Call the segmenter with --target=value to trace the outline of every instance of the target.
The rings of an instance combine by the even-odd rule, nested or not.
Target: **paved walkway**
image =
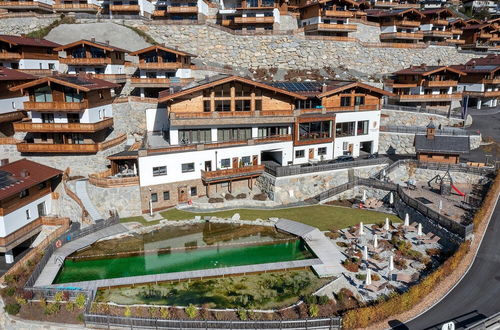
[[[66,244],[55,251],[49,260],[35,283],[35,287],[47,286],[52,284],[60,269],[66,257],[74,252],[83,248],[93,243],[102,238],[126,232],[129,230],[121,224],[116,224],[80,238]]]
[[[294,221],[281,219],[276,224],[276,229],[287,232],[300,237],[305,241],[312,252],[320,259],[322,263],[312,266],[313,269],[319,277],[327,277],[339,275],[345,270],[341,264],[345,257],[332,242],[317,228]]]
[[[94,221],[94,222],[97,220],[104,219],[97,209],[95,207],[90,199],[90,198],[87,191],[87,185],[88,181],[86,180],[78,180],[77,182],[76,180],[76,185],[75,192],[82,202],[85,208],[88,212],[90,216]]]

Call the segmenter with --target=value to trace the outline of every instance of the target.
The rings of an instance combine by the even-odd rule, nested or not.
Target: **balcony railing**
[[[143,62],[144,63],[139,63],[138,62],[137,67],[141,69],[172,69],[186,68],[190,68],[190,64],[188,64],[180,62],[151,62],[147,63]]]
[[[488,79],[483,79],[483,83],[488,84],[500,84],[500,77],[496,77],[498,78]]]
[[[417,4],[411,3],[402,3],[390,1],[376,1],[375,4],[376,7],[380,7],[397,8],[420,8],[420,4],[416,3]]]
[[[54,111],[58,111],[62,110],[69,111],[78,111],[89,108],[88,100],[84,100],[81,102],[32,102],[30,101],[24,102],[24,110],[35,110]]]
[[[113,118],[107,118],[103,120],[95,123],[42,123],[24,122],[20,122],[14,123],[14,130],[17,132],[68,132],[91,133],[96,132],[103,129],[113,126]]]
[[[349,11],[330,10],[324,10],[323,13],[324,16],[331,17],[336,17],[349,18],[354,17],[354,13]]]
[[[478,37],[484,39],[490,39],[493,35],[489,33],[479,33]]]
[[[393,32],[391,33],[382,33],[381,32],[380,37],[382,40],[387,39],[408,39],[419,40],[423,39],[423,33],[421,32]]]
[[[462,35],[463,33],[464,32],[460,29],[453,29],[453,27],[450,31],[453,33],[451,34],[458,35]]]
[[[111,64],[111,58],[74,58],[70,57],[72,58],[61,58],[59,59],[60,63],[78,65],[100,65]]]
[[[451,39],[447,39],[444,41],[451,44],[455,44],[460,45],[465,44],[465,40],[459,39],[453,39],[449,38]]]
[[[394,23],[394,25],[398,26],[409,27],[419,27],[421,23],[420,21],[404,20],[396,20]]]
[[[250,24],[261,23],[270,24],[274,23],[274,17],[272,16],[266,16],[262,17],[235,17],[233,21],[237,24]]]
[[[14,8],[12,7],[25,8],[34,7],[47,10],[52,10],[52,6],[42,2],[28,1],[0,1],[0,8]]]
[[[328,31],[351,32],[357,31],[357,26],[354,24],[328,24],[320,23],[318,24],[313,24],[307,25],[304,27],[304,31],[321,31],[319,30]]]
[[[21,54],[12,52],[0,52],[0,59],[21,59]]]
[[[89,176],[89,182],[94,185],[99,187],[106,188],[123,187],[130,186],[134,186],[139,184],[139,176],[136,175],[132,176],[126,176],[120,177],[116,176],[112,176],[112,173],[110,169],[106,170],[107,171],[91,174]]]
[[[437,25],[442,25],[440,26],[444,25],[446,26],[450,23],[447,20],[443,19],[432,19],[431,21],[430,19],[430,24]]]
[[[445,80],[441,81],[423,81],[423,86],[430,87],[453,87],[458,85],[458,81],[450,80]]]
[[[140,10],[140,6],[138,5],[110,5],[109,8],[110,11],[132,12],[139,12]]]
[[[31,143],[23,142],[17,144],[17,149],[19,152],[34,153],[96,153],[99,151],[105,150],[124,142],[126,139],[126,134],[123,134],[115,138],[104,142],[85,144],[60,144],[38,143]]]
[[[437,101],[442,100],[446,100],[461,99],[462,95],[462,93],[455,93],[451,94],[433,94],[411,95],[396,95],[396,98],[400,100],[401,101],[409,101],[407,102],[416,101],[423,101],[428,100],[432,101],[435,100]]]
[[[249,166],[240,167],[238,168],[224,169],[212,171],[201,171],[201,177],[203,181],[208,182],[235,179],[243,177],[252,177],[261,175],[265,169],[265,165],[251,165]]]
[[[4,248],[9,247],[10,250],[12,243],[14,246],[17,241],[21,242],[34,234],[38,231],[41,231],[42,225],[42,218],[39,217],[33,221],[24,226],[10,234],[5,237],[0,238],[0,247]]]
[[[100,79],[106,80],[112,82],[119,83],[126,82],[127,76],[126,74],[94,74],[93,77]]]
[[[152,16],[157,17],[162,17],[166,16],[167,12],[166,10],[154,10]]]
[[[85,3],[65,3],[61,4],[54,4],[53,7],[56,11],[98,11],[99,7],[98,5]]]
[[[424,31],[424,35],[426,36],[441,37],[452,37],[453,35],[454,34],[450,31],[442,31],[433,30],[429,31]]]
[[[242,111],[212,112],[176,112],[178,113],[170,112],[170,119],[186,119],[203,118],[214,119],[228,117],[263,117],[286,116],[293,116],[294,114],[293,110],[278,110],[274,111]]]
[[[10,122],[22,119],[23,118],[26,116],[24,112],[20,111],[12,111],[14,112],[0,113],[0,123],[6,122]]]
[[[471,96],[486,97],[500,97],[500,91],[494,91],[476,92],[472,92],[468,91],[464,93]]]
[[[198,13],[198,7],[196,6],[168,6],[167,8],[167,12],[170,14],[174,14],[193,13]]]

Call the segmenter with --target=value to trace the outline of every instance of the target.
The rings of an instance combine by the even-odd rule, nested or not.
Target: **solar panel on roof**
[[[11,173],[4,171],[0,170],[0,189],[6,188],[7,187],[17,182],[19,180],[14,179],[11,174]]]

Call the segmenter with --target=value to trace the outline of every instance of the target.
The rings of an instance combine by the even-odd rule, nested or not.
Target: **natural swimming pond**
[[[166,273],[215,268],[307,259],[313,257],[303,242],[295,237],[276,232],[274,228],[261,226],[239,226],[223,224],[202,224],[183,228],[176,228],[177,235],[173,235],[172,228],[166,228],[167,232],[148,233],[119,239],[97,242],[88,249],[75,253],[65,260],[64,264],[54,282],[55,284],[113,278]]]

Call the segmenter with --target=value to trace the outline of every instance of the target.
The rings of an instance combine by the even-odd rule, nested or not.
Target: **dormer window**
[[[29,190],[27,189],[23,190],[19,193],[19,198],[24,198],[28,196],[29,196]]]
[[[51,102],[53,101],[52,96],[52,91],[50,87],[48,86],[44,86],[42,87],[36,88],[34,92],[35,98],[35,102]]]
[[[80,93],[76,93],[78,92],[74,89],[73,88],[65,87],[64,90],[65,98],[65,102],[81,102],[83,99],[83,95]]]

